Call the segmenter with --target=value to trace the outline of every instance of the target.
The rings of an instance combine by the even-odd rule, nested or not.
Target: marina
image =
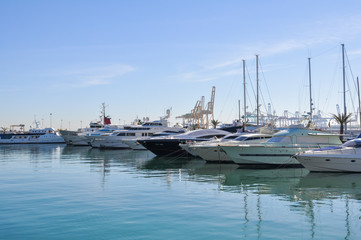
[[[204,160],[197,158],[177,158],[157,157],[148,151],[120,150],[104,150],[87,147],[76,147],[63,144],[30,145],[0,145],[0,201],[1,205],[0,232],[1,239],[178,239],[279,239],[280,235],[284,239],[357,239],[361,233],[360,209],[361,197],[360,174],[330,173],[311,173],[304,168],[254,169],[243,169],[234,164],[207,164]]]
[[[113,1],[34,1],[3,1],[1,5],[0,84],[0,240],[77,239],[174,240],[282,239],[359,240],[361,235],[361,93],[359,81],[361,61],[361,1],[267,1]]]

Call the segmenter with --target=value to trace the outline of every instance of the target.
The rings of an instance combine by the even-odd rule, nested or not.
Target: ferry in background
[[[0,144],[34,144],[57,143],[65,143],[64,139],[60,135],[59,133],[52,128],[46,128],[42,129],[38,128],[38,124],[39,123],[35,122],[37,128],[33,128],[28,131],[24,131],[25,125],[23,124],[10,126],[10,131],[8,132],[4,131],[4,132],[0,134]],[[13,130],[13,127],[20,127],[20,131]]]

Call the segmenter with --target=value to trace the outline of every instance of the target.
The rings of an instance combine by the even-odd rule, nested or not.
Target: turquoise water
[[[0,239],[361,239],[361,174],[333,174],[311,173],[304,169],[271,169],[265,170],[239,169],[236,165],[207,164],[199,159],[158,158],[148,151],[114,150],[100,150],[81,147],[71,147],[63,145],[16,145],[12,146],[0,146]]]

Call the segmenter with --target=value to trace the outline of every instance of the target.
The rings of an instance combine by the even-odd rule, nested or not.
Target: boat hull
[[[167,139],[166,141],[162,139],[158,140],[153,139],[149,139],[147,140],[138,140],[138,142],[151,152],[159,156],[190,156],[190,154],[179,146],[180,143],[186,143],[186,141],[178,139]]]
[[[346,153],[342,154],[325,154],[301,153],[296,155],[297,160],[307,169],[312,172],[361,172],[361,155],[357,156],[353,153],[349,154]]]
[[[256,165],[260,164],[265,165],[285,165],[295,167],[299,167],[302,165],[293,157],[297,152],[302,151],[302,147],[280,147],[262,146],[242,145],[240,146],[223,146],[221,147],[226,153],[231,160],[240,165]]]
[[[129,139],[125,140],[122,140],[124,144],[128,145],[131,149],[136,150],[147,150],[143,145],[139,144],[137,139]]]
[[[234,163],[234,161],[229,157],[227,155],[219,146],[200,146],[202,147],[196,146],[198,147],[190,147],[195,154],[196,154],[203,159],[208,162],[215,163]]]

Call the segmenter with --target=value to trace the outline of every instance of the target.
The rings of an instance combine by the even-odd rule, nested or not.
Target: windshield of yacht
[[[275,136],[273,137],[266,142],[268,143],[292,143],[291,138],[290,136]]]
[[[231,134],[233,135],[228,135],[223,138],[223,140],[229,140],[234,139],[238,137],[239,137],[239,135],[235,135]]]
[[[342,147],[350,147],[357,148],[361,148],[361,139],[353,139],[355,140],[351,140],[343,144]]]

